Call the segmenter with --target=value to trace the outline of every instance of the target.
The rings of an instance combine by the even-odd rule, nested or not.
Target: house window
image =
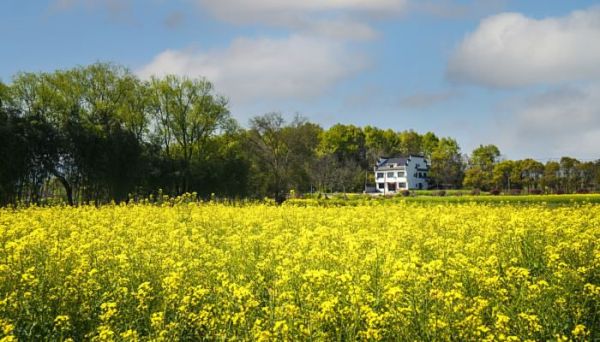
[[[404,177],[405,176],[405,172],[403,171],[399,171],[398,173],[398,177]]]
[[[398,183],[399,188],[401,189],[405,189],[406,187],[406,183]]]
[[[382,172],[378,173],[377,174],[377,178],[383,178],[384,177],[384,173]]]
[[[383,189],[385,188],[385,184],[383,183],[377,183],[378,189]]]
[[[388,178],[393,178],[394,176],[394,172],[388,172],[387,175]]]

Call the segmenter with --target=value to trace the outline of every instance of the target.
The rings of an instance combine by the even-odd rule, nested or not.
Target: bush
[[[446,191],[444,190],[440,190],[436,192],[436,196],[440,196],[441,197],[446,196]]]
[[[556,194],[561,195],[565,194],[565,191],[562,189],[560,189],[556,191]]]
[[[476,196],[480,195],[481,192],[480,189],[476,188],[474,189],[472,189],[470,193],[471,195]]]
[[[530,189],[529,192],[529,194],[535,195],[539,195],[543,194],[543,191],[540,189]]]
[[[490,189],[490,194],[496,196],[500,194],[502,192],[498,189],[492,189],[491,191]]]
[[[409,190],[402,190],[400,193],[402,197],[407,197],[411,195],[409,194],[411,194]]]
[[[577,194],[588,194],[590,193],[589,189],[581,188],[583,189],[579,189],[575,192],[577,192]]]
[[[520,195],[522,194],[522,190],[520,189],[511,189],[510,192],[511,195]]]

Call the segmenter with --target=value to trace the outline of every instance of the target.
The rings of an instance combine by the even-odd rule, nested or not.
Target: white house
[[[376,190],[381,193],[393,193],[404,190],[415,189],[428,189],[428,178],[430,166],[427,160],[422,156],[411,155],[406,157],[386,158],[380,158],[377,164],[374,168],[376,185]]]

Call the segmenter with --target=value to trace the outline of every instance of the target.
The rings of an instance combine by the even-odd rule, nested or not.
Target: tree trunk
[[[60,175],[56,170],[51,170],[52,174],[60,181],[64,188],[67,196],[67,201],[70,206],[73,206],[73,192],[72,187],[64,176]]]

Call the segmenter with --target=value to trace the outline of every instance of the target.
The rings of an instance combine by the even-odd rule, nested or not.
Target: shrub
[[[529,194],[535,195],[539,195],[543,194],[543,191],[540,189],[529,189]]]
[[[589,189],[588,189],[583,188],[579,189],[576,191],[578,195],[579,194],[588,194],[590,193]]]
[[[481,192],[480,189],[476,188],[474,189],[472,189],[470,193],[471,195],[476,196],[480,195]]]
[[[441,197],[446,196],[446,191],[444,190],[440,190],[436,192],[436,196],[440,196]]]
[[[502,192],[498,189],[492,189],[491,191],[490,189],[490,194],[496,196],[500,194]]]
[[[510,191],[510,195],[520,195],[522,194],[522,190],[520,189],[511,189]]]
[[[408,190],[402,190],[400,193],[402,197],[407,197],[411,195],[410,191]]]

